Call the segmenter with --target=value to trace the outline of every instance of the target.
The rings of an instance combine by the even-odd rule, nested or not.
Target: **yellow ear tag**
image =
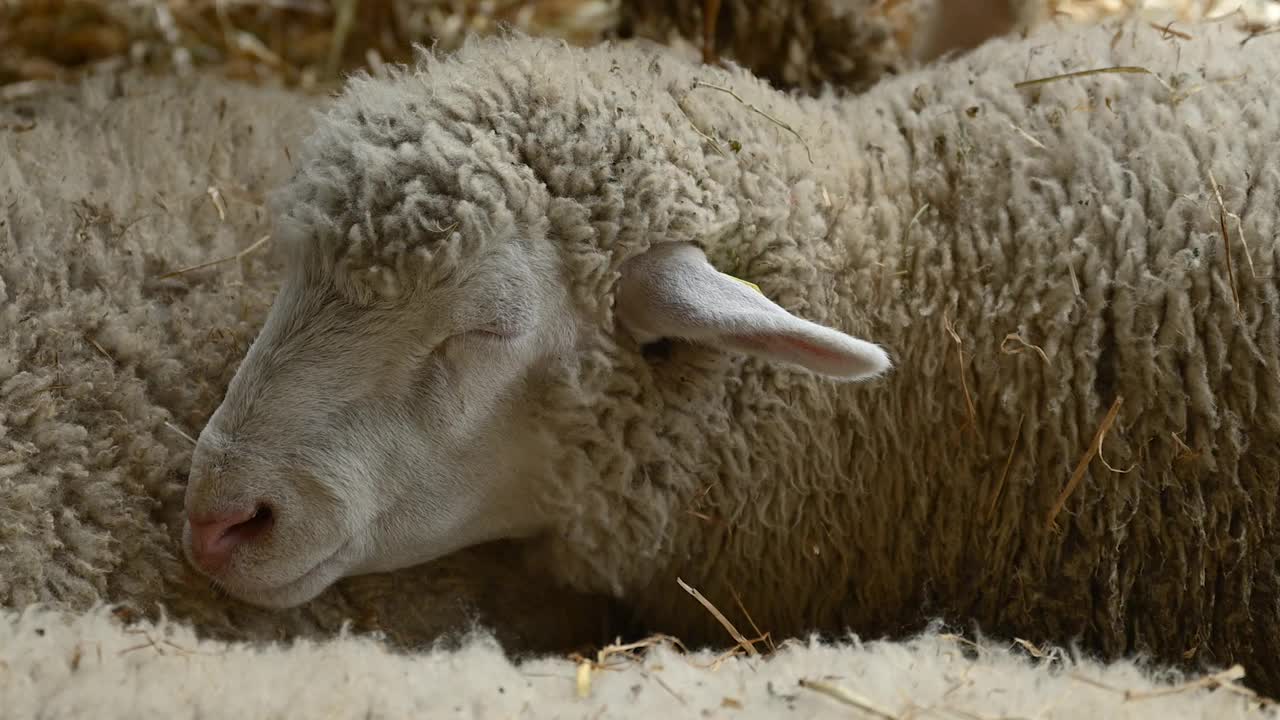
[[[753,289],[756,293],[763,294],[758,286],[755,284],[731,275],[726,275],[726,276]]]

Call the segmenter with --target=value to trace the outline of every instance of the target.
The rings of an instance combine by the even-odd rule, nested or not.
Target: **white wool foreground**
[[[906,642],[787,643],[766,657],[719,656],[711,652],[685,654],[663,643],[634,653],[614,652],[588,674],[571,658],[545,658],[514,665],[489,638],[477,634],[458,649],[406,654],[389,652],[374,639],[346,636],[320,643],[302,642],[290,646],[234,644],[198,640],[188,627],[173,623],[121,625],[106,607],[80,616],[34,609],[0,614],[0,718],[250,718],[291,717],[649,718],[664,717],[735,718],[1106,718],[1258,718],[1280,716],[1236,683],[1239,672],[1158,681],[1131,661],[1103,665],[1055,651],[1048,653],[989,643],[977,644],[943,633],[929,633]]]

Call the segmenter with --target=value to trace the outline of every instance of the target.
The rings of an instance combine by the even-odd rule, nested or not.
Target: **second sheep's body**
[[[572,587],[618,594],[648,626],[694,641],[722,641],[723,628],[676,583],[680,578],[746,626],[735,599],[774,637],[815,629],[899,633],[937,615],[1037,641],[1079,639],[1105,654],[1144,651],[1169,661],[1245,662],[1255,683],[1277,687],[1280,605],[1276,582],[1280,451],[1276,221],[1280,219],[1280,99],[1271,90],[1280,57],[1261,37],[1247,44],[1227,25],[1206,25],[1176,44],[1140,22],[993,42],[958,60],[890,80],[855,98],[790,98],[742,71],[698,67],[651,49],[573,48],[535,40],[484,41],[386,80],[356,79],[319,124],[296,176],[276,200],[281,241],[293,249],[290,281],[197,448],[188,499],[193,516],[257,497],[275,510],[275,534],[245,546],[219,577],[234,594],[273,605],[302,601],[342,574],[394,569],[497,537],[527,537],[531,561]],[[883,345],[895,368],[872,382],[844,384],[765,358],[776,346],[735,347],[721,336],[644,348],[627,332],[618,280],[629,260],[670,241],[699,245],[717,270],[747,280],[792,315]],[[1017,85],[1022,81],[1120,65],[1157,72],[1101,73]],[[288,591],[266,586],[307,571]],[[698,300],[672,312],[699,313]]]

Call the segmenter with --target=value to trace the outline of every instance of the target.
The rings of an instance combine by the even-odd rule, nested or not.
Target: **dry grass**
[[[0,0],[0,86],[11,96],[45,81],[67,80],[96,69],[138,65],[168,72],[187,72],[196,67],[212,67],[240,80],[322,89],[339,80],[343,73],[411,59],[414,43],[446,50],[457,47],[468,33],[490,33],[505,24],[536,35],[556,37],[578,44],[591,44],[613,30],[618,21],[621,0]]]
[[[50,81],[72,80],[83,73],[129,65],[182,73],[198,67],[216,69],[235,79],[323,90],[341,80],[342,73],[410,60],[414,43],[446,51],[458,47],[468,33],[488,34],[505,24],[535,35],[561,38],[573,44],[590,45],[612,35],[619,25],[624,4],[641,0],[0,0],[0,99],[23,95]],[[1276,0],[1047,0],[1053,16],[1085,21],[1152,8],[1172,9],[1184,20],[1227,14],[1243,6],[1261,33],[1280,20],[1280,3]],[[1183,31],[1170,27],[1163,30],[1173,36]],[[717,0],[698,0],[717,8]]]
[[[1098,428],[1089,447],[1080,460],[1067,484],[1063,489],[1046,517],[1045,524],[1046,529],[1053,529],[1058,515],[1063,509],[1070,498],[1080,484],[1090,463],[1094,457],[1101,455],[1103,443],[1108,432],[1116,420],[1120,409],[1123,403],[1123,397],[1117,396]],[[1116,471],[1108,465],[1109,469]]]
[[[744,648],[750,656],[755,656],[759,654],[752,641],[748,640],[717,608],[698,591],[677,577],[677,583],[709,611],[737,642],[739,647]]]
[[[265,245],[272,238],[269,234],[263,236],[235,254],[229,256],[218,258],[168,272],[158,276],[158,279],[165,279],[225,263],[242,259]]]
[[[1116,66],[1092,69],[1067,73],[1015,83],[1014,87],[1020,89],[1037,86],[1053,82],[1100,74],[1141,74],[1153,76],[1172,93],[1172,89],[1157,75],[1146,68],[1131,66]]]
[[[794,135],[804,148],[810,163],[814,163],[811,149],[803,136],[788,124],[765,112],[751,103],[747,102],[733,90],[725,87],[696,80],[693,87],[703,87],[719,91],[730,96],[752,112],[760,115],[779,127]]]

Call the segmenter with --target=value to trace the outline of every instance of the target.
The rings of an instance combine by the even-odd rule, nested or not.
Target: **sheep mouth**
[[[342,576],[344,555],[353,542],[348,539],[322,558],[312,563],[304,570],[291,579],[268,584],[259,582],[249,581],[232,573],[213,579],[214,584],[222,591],[243,602],[264,608],[281,609],[296,607],[310,601],[327,589]]]

